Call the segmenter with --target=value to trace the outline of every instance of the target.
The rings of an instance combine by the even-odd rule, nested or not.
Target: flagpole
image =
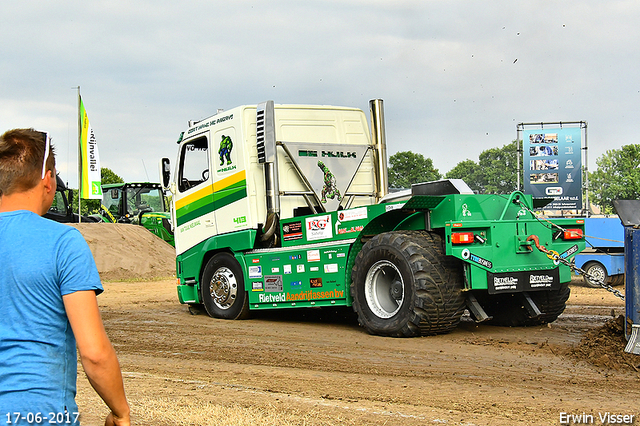
[[[78,222],[81,223],[81,210],[82,178],[82,154],[81,150],[82,136],[82,128],[81,105],[80,86],[77,87],[78,95]]]

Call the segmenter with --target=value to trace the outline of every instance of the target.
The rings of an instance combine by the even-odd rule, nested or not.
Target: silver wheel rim
[[[230,308],[236,300],[238,288],[238,284],[235,276],[229,268],[225,267],[221,267],[212,276],[209,286],[210,295],[215,305],[221,309],[225,310]]]
[[[368,306],[371,310],[373,314],[380,318],[392,318],[400,309],[404,300],[404,283],[399,270],[394,264],[386,260],[382,260],[375,263],[368,271],[365,280],[365,298]]]
[[[594,284],[605,283],[605,271],[602,266],[597,265],[592,267],[590,267],[588,272],[591,278],[590,281]]]

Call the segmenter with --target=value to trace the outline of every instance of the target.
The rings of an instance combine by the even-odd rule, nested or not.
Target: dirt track
[[[574,287],[567,311],[552,326],[525,328],[498,328],[465,321],[455,332],[442,336],[408,339],[383,338],[366,334],[349,312],[290,311],[286,314],[266,313],[244,321],[215,320],[205,315],[191,315],[186,306],[178,304],[174,280],[105,283],[105,293],[98,298],[107,330],[119,355],[136,425],[279,424],[413,425],[436,424],[463,425],[560,425],[560,413],[592,414],[599,425],[598,412],[634,415],[634,424],[639,424],[637,402],[640,398],[640,357],[621,354],[623,348],[607,336],[597,349],[579,344],[582,337],[624,311],[623,303],[605,291]],[[78,398],[84,425],[99,425],[107,411],[80,373]]]
[[[149,281],[152,277],[172,275],[175,266],[173,249],[140,227],[130,225],[92,224],[78,226],[90,245],[103,280],[129,279],[125,282],[105,282],[105,292],[99,297],[104,323],[119,356],[136,425],[416,425],[435,424],[464,425],[559,425],[561,413],[594,415],[594,424],[600,424],[598,413],[634,415],[634,424],[640,424],[637,402],[640,398],[640,356],[623,354],[624,338],[602,325],[624,312],[623,302],[606,292],[574,285],[565,313],[549,327],[499,328],[464,321],[451,335],[410,339],[394,339],[367,335],[349,311],[285,311],[262,313],[244,321],[215,320],[205,315],[191,315],[187,307],[178,303],[174,279]],[[81,372],[78,382],[78,399],[83,426],[101,425],[107,411]]]

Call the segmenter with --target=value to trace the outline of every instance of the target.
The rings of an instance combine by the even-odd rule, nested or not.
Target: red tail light
[[[474,233],[472,232],[454,232],[451,234],[451,238],[452,244],[468,244],[473,243],[474,239]]]
[[[582,239],[583,237],[583,233],[582,229],[566,229],[563,234],[563,240]]]

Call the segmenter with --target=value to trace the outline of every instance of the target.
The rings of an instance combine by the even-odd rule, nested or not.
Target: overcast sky
[[[358,107],[368,112],[368,99],[384,98],[388,153],[410,150],[430,158],[443,175],[463,159],[477,160],[482,150],[505,145],[516,138],[516,124],[524,122],[588,121],[589,169],[595,170],[595,160],[611,149],[638,142],[635,131],[640,117],[640,1],[473,1],[463,0],[217,1],[63,1],[7,0],[0,3],[0,131],[23,126],[49,131],[57,148],[58,170],[65,181],[77,188],[77,85],[81,88],[82,98],[99,145],[101,163],[127,180],[158,180],[158,161],[163,155],[175,159],[177,138],[189,121],[206,117],[221,109],[273,100],[277,103],[325,104]]]

